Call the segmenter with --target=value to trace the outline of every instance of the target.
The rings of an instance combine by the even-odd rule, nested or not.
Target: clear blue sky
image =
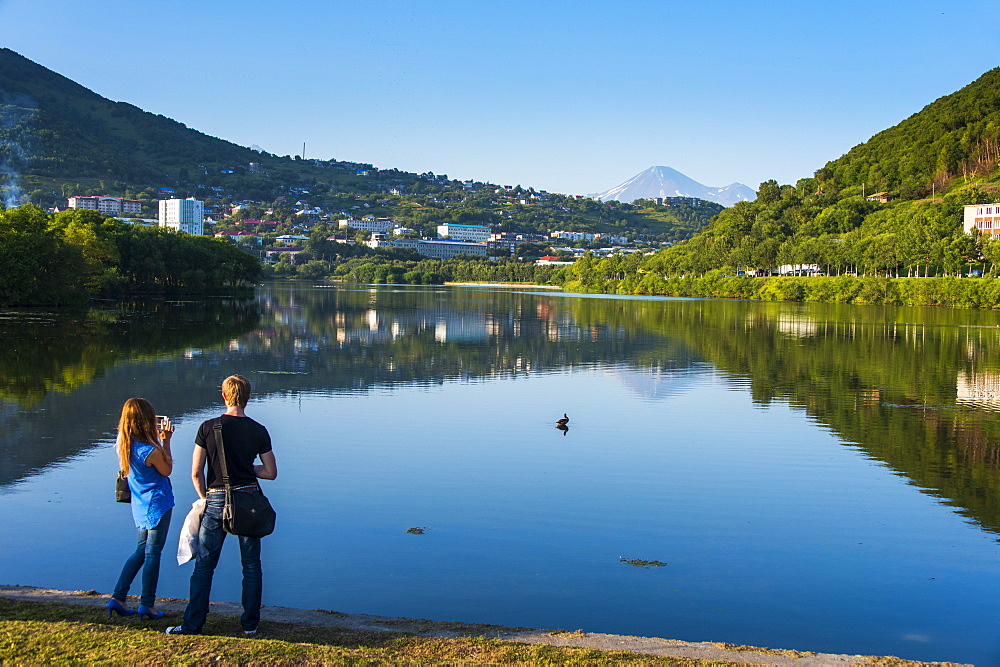
[[[754,187],[768,177],[791,183],[1000,63],[1000,0],[941,0],[807,2],[783,0],[689,2],[525,1],[316,0],[304,1],[0,0],[0,43],[106,97],[171,117],[205,133],[281,155],[301,153],[305,141],[307,157],[332,158],[575,194],[604,191],[652,165],[668,165],[709,186],[739,181]]]

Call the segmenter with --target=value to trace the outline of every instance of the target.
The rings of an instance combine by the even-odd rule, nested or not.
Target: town
[[[548,192],[466,181],[448,191],[446,176],[427,173],[419,177],[441,189],[438,193],[405,195],[400,186],[393,187],[383,196],[342,194],[335,204],[312,205],[306,198],[310,196],[309,188],[290,188],[271,202],[217,198],[178,198],[172,188],[158,189],[157,217],[150,217],[151,201],[107,195],[76,195],[68,197],[66,208],[95,210],[129,223],[166,227],[195,236],[209,235],[227,239],[268,265],[284,261],[293,265],[324,257],[314,246],[319,241],[385,250],[402,249],[414,251],[421,258],[448,259],[459,257],[497,259],[511,258],[540,264],[567,265],[588,252],[597,257],[634,253],[651,254],[674,243],[654,235],[584,231],[578,223],[570,222],[575,229],[544,229],[546,221],[573,220],[574,209],[595,209],[600,220],[603,208],[621,214],[646,208],[702,210],[702,226],[721,206],[690,197],[662,197],[634,204],[606,203],[580,196],[553,195]],[[440,215],[441,221],[417,222],[391,214],[402,205],[447,213],[447,209],[475,207],[478,217],[496,216],[496,225],[474,220],[466,224],[449,221],[454,216]],[[524,225],[523,229],[512,219],[525,212],[542,224]],[[368,177],[375,168],[352,164],[358,177]],[[246,166],[247,173],[263,173],[258,162]],[[219,186],[212,194],[223,194]],[[232,168],[219,171],[232,174]]]
[[[357,196],[356,203],[338,208],[313,206],[304,198],[289,201],[293,195],[308,196],[308,189],[298,188],[289,196],[279,196],[271,203],[241,200],[228,204],[207,203],[195,197],[159,199],[156,218],[145,217],[143,200],[104,195],[70,196],[66,208],[95,210],[128,223],[162,227],[197,236],[209,235],[228,240],[266,265],[284,264],[293,266],[327,258],[317,244],[324,242],[388,251],[409,250],[419,257],[445,260],[456,258],[514,259],[542,265],[571,265],[586,254],[598,257],[633,254],[650,255],[674,243],[610,233],[579,231],[513,231],[496,228],[511,225],[463,224],[451,222],[419,226],[385,215],[364,211],[390,209],[395,203],[387,199]],[[534,215],[547,218],[546,208],[554,208],[553,196],[546,192],[523,191],[520,187],[502,186],[466,181],[461,186],[470,196],[488,194],[490,206],[515,205],[540,209]],[[1000,237],[1000,202],[964,205],[963,228],[966,234],[993,239]],[[785,264],[774,267],[732,270],[731,275],[770,276],[774,275],[825,276],[824,267],[816,263]],[[632,204],[610,203],[611,210],[641,210],[646,206],[703,208],[708,202],[687,197],[645,199]],[[896,197],[886,192],[875,192],[864,197],[869,202],[886,204]],[[429,202],[451,208],[446,199],[434,196]],[[283,219],[262,219],[245,217],[254,212]],[[427,174],[422,177],[444,183],[447,177]],[[399,200],[403,192],[395,188],[388,193]],[[571,199],[597,203],[590,199],[578,196]],[[369,169],[358,169],[358,175],[367,176]],[[162,188],[160,194],[172,194],[172,189]],[[250,163],[249,170],[260,169],[257,163]],[[979,275],[977,269],[970,269],[970,275]],[[54,206],[54,213],[66,209]],[[564,213],[572,210],[560,205]],[[502,207],[496,214],[503,217]]]

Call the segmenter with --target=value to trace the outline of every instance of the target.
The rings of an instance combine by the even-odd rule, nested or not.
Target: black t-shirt
[[[217,447],[215,441],[214,425],[221,418],[222,432],[231,486],[247,485],[256,483],[257,479],[253,466],[257,456],[272,451],[270,436],[265,427],[249,417],[239,417],[228,415],[202,422],[195,440],[196,445],[206,448],[208,457],[207,487],[223,487],[223,476],[217,453]]]

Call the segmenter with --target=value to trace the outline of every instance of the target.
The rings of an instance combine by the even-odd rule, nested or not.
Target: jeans
[[[141,568],[142,570],[142,588],[140,604],[149,607],[154,607],[160,564],[160,556],[166,540],[172,514],[172,509],[164,513],[155,529],[138,529],[138,542],[136,550],[127,559],[114,590],[113,597],[122,602],[126,600],[130,586]]]
[[[227,535],[222,526],[222,514],[225,498],[224,493],[209,493],[205,512],[203,516],[199,534],[202,555],[196,560],[190,583],[190,598],[184,614],[182,628],[184,633],[201,633],[209,610],[210,594],[214,572],[219,560],[223,543]],[[243,575],[242,584],[242,603],[244,612],[241,618],[242,628],[246,631],[256,630],[259,623],[262,594],[262,572],[260,556],[260,538],[237,536],[240,545]],[[234,491],[232,493],[259,492],[255,490]]]

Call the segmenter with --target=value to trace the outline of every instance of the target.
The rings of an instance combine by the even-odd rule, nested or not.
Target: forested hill
[[[987,177],[1000,159],[1000,66],[987,72],[975,81],[956,92],[940,98],[895,126],[878,133],[865,143],[857,146],[841,157],[828,163],[816,173],[817,180],[824,186],[838,189],[867,187],[867,192],[889,191],[907,200],[940,192],[958,178]]]
[[[901,123],[881,133],[793,185],[780,185],[772,179],[761,184],[755,202],[740,202],[716,216],[698,236],[652,257],[643,269],[672,273],[702,272],[727,267],[768,271],[784,265],[818,265],[825,272],[894,275],[936,275],[959,272],[962,266],[989,263],[1000,269],[1000,243],[990,235],[971,236],[963,230],[963,205],[1000,201],[1000,67],[955,93],[939,99]]]
[[[6,48],[0,48],[0,148],[4,152],[0,158],[26,175],[71,179],[92,178],[121,181],[136,185],[155,184],[177,177],[180,169],[189,169],[192,165],[242,164],[268,157],[226,141],[205,135],[169,118],[146,112],[130,104],[108,100],[67,78],[43,67]]]
[[[0,48],[0,189],[10,190],[12,185],[25,196],[7,205],[29,202],[43,206],[63,204],[68,195],[101,194],[133,197],[146,201],[155,201],[158,188],[173,188],[179,196],[209,197],[222,192],[232,198],[271,201],[276,195],[276,185],[308,187],[320,181],[338,191],[372,193],[418,181],[418,175],[394,170],[381,170],[359,176],[357,164],[269,154],[206,135],[162,115],[146,112],[128,103],[111,101],[7,48]],[[249,163],[259,163],[260,169],[252,170]]]

